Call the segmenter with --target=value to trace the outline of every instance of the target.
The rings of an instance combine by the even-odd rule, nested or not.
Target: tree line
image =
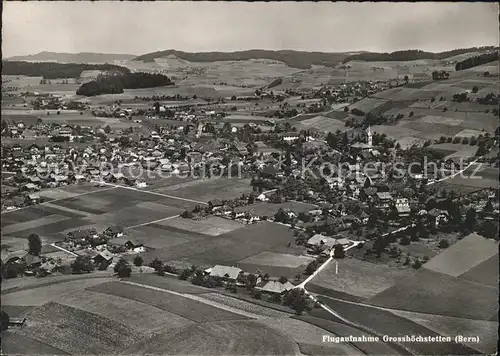
[[[82,84],[78,89],[76,93],[77,95],[90,96],[94,96],[104,94],[119,94],[124,92],[124,89],[130,89],[147,88],[165,86],[174,84],[168,77],[160,74],[153,74],[140,72],[138,73],[130,73],[118,75],[113,75],[103,76],[93,81]]]
[[[45,79],[66,78],[79,78],[82,72],[88,70],[114,71],[125,74],[131,73],[128,68],[110,64],[85,64],[67,63],[45,62],[6,61],[2,61],[2,75],[20,75],[32,77],[35,76],[41,76]]]
[[[470,57],[460,62],[456,63],[455,70],[458,71],[467,69],[478,66],[495,61],[499,61],[499,51],[483,54],[476,56]]]
[[[367,52],[349,56],[344,59],[343,63],[356,60],[359,61],[408,61],[422,59],[431,59],[440,60],[457,55],[472,52],[484,50],[491,50],[496,48],[492,46],[487,47],[476,48],[478,47],[459,49],[435,53],[431,52],[427,52],[420,50],[409,50],[397,51],[390,53],[373,53]]]

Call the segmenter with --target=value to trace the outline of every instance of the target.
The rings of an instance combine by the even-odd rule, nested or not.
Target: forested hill
[[[25,61],[48,62],[71,63],[92,63],[97,64],[112,63],[115,61],[124,61],[133,59],[136,55],[124,54],[117,54],[95,53],[88,52],[72,53],[65,53],[44,51],[36,54],[6,58],[9,61]]]
[[[130,71],[128,68],[110,64],[76,64],[70,63],[66,64],[62,63],[46,62],[33,62],[11,61],[2,61],[2,75],[16,75],[33,76],[37,77],[41,76],[46,79],[65,78],[78,78],[84,70],[114,71],[129,75]]]
[[[463,70],[478,66],[499,60],[499,52],[497,51],[493,51],[495,52],[486,53],[478,56],[474,56],[457,63],[455,67],[456,71]]]
[[[136,57],[134,60],[138,61],[151,62],[155,59],[172,55],[184,60],[194,62],[234,61],[256,59],[266,59],[280,61],[285,63],[291,67],[302,69],[308,69],[313,65],[322,65],[330,67],[334,67],[346,57],[349,53],[336,53],[310,52],[287,50],[274,51],[268,50],[252,50],[232,52],[207,52],[191,53],[180,51],[170,49],[170,50],[155,52]]]
[[[491,46],[487,47],[476,47],[452,50],[448,51],[435,53],[418,50],[410,50],[398,51],[390,53],[379,53],[367,52],[345,57],[342,62],[345,63],[352,61],[407,61],[425,59],[429,59],[442,60],[454,56],[467,53],[481,51],[493,50],[497,47]]]
[[[124,92],[124,89],[129,89],[148,88],[172,85],[174,84],[167,76],[159,74],[154,74],[138,72],[134,73],[101,76],[96,80],[82,84],[78,89],[76,93],[78,95],[89,96],[93,96],[105,94],[119,94]]]

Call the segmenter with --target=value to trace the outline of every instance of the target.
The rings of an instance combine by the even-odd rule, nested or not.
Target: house
[[[40,196],[36,194],[30,194],[26,196],[26,204],[36,204],[40,203]]]
[[[129,239],[122,236],[108,241],[108,245],[113,246],[124,247],[128,250],[137,253],[145,252],[145,249],[143,244],[138,242],[137,241],[133,239]]]
[[[235,281],[240,273],[243,272],[240,268],[220,265],[217,265],[209,269],[205,270],[211,277],[221,278],[224,279],[233,280]]]
[[[39,190],[38,186],[34,185],[36,184],[30,183],[28,183],[23,186],[23,190],[30,191],[34,191]]]
[[[27,252],[23,250],[18,251],[6,253],[5,257],[4,254],[5,251],[2,251],[2,260],[5,265],[9,264],[18,263],[16,264],[22,263],[24,258],[27,254]]]
[[[429,223],[433,224],[436,228],[443,224],[445,224],[449,221],[450,217],[447,211],[435,208],[434,208],[427,212]]]
[[[287,132],[282,135],[282,140],[288,142],[295,141],[300,137],[300,133],[296,132]]]
[[[41,264],[39,268],[44,270],[48,273],[50,274],[56,271],[59,267],[58,263],[57,262],[53,260],[49,260],[44,263]]]
[[[105,251],[102,251],[93,258],[93,260],[94,264],[99,265],[104,264],[108,267],[111,263],[114,257],[112,253],[107,250],[103,250]]]
[[[411,210],[410,207],[409,202],[407,198],[398,198],[397,200],[396,198],[395,206],[398,212],[399,216],[409,216]]]
[[[270,280],[272,281],[265,282],[261,282],[261,283],[256,285],[255,289],[260,291],[263,293],[279,295],[282,295],[287,292],[295,288],[295,286],[288,281],[284,283],[274,280]]]
[[[336,243],[337,242],[335,238],[330,237],[319,234],[316,234],[310,238],[306,243],[306,246],[310,247],[317,246],[325,246],[329,248],[332,248]]]
[[[80,174],[76,174],[74,177],[75,182],[78,183],[82,183],[86,181],[86,177],[85,176]]]
[[[124,231],[123,227],[115,225],[107,228],[103,233],[111,238],[117,238],[123,236],[124,232]]]
[[[215,199],[208,202],[209,206],[213,209],[219,209],[224,205],[222,201],[218,199]]]
[[[393,198],[391,194],[388,192],[377,192],[376,195],[376,199],[379,206],[380,207],[384,208],[388,208],[390,203],[391,203]]]
[[[28,269],[34,269],[38,267],[42,264],[41,258],[38,256],[37,256],[30,254],[26,254],[22,259],[26,265]]]
[[[94,229],[87,229],[81,230],[83,229],[79,229],[69,232],[67,235],[68,239],[74,241],[78,241],[85,240],[92,236],[96,235],[97,231]]]

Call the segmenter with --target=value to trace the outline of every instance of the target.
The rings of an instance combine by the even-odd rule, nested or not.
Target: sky
[[[66,1],[34,2],[4,1],[2,17],[2,57],[37,53],[42,51],[75,53],[82,52],[141,54],[162,50],[173,49],[191,52],[224,51],[234,51],[252,49],[283,49],[328,52],[345,52],[362,50],[388,52],[407,49],[420,49],[433,52],[468,47],[499,44],[498,6],[493,3],[435,3],[431,2],[411,3],[282,2],[276,3],[214,2],[70,2]]]

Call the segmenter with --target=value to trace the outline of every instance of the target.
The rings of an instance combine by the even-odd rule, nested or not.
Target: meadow
[[[490,320],[497,312],[497,302],[498,288],[470,282],[426,269],[421,269],[413,275],[403,279],[391,287],[371,298],[368,303],[378,306],[409,311],[422,312],[439,315],[449,316],[482,320]]]
[[[437,256],[428,261],[423,267],[429,270],[445,274],[454,277],[464,274],[478,265],[498,254],[498,244],[493,240],[487,239],[474,233],[460,240],[442,252]],[[495,273],[494,268],[488,273]]]
[[[352,295],[362,298],[369,298],[391,287],[399,280],[411,275],[411,271],[398,269],[353,258],[349,258],[338,261],[338,274],[336,263],[331,263],[319,273],[311,283],[317,286]]]

